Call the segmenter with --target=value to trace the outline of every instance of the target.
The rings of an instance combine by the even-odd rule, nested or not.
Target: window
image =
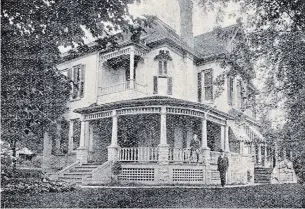
[[[241,80],[237,80],[236,88],[237,98],[237,108],[241,108],[242,104],[241,106],[242,102],[242,93],[241,89],[242,87]]]
[[[205,99],[206,101],[210,101],[213,100],[213,76],[212,71],[213,73],[212,69],[211,69],[204,71],[204,85]]]
[[[167,68],[167,64],[168,64],[167,60],[159,60],[159,65],[158,63],[159,69],[159,75],[167,76],[168,72]]]
[[[68,77],[71,81],[72,79],[72,99],[82,98],[84,95],[84,86],[85,76],[84,65],[78,65],[72,68],[73,69],[68,69]]]
[[[230,76],[227,77],[227,81],[228,87],[227,86],[228,90],[228,103],[229,105],[233,105],[234,99],[234,78]]]

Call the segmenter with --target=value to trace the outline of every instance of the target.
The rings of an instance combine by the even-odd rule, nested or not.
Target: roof
[[[227,34],[226,35],[225,37],[221,37],[218,33],[219,30],[214,30],[210,32],[204,33],[200,35],[194,37],[194,46],[196,51],[200,54],[202,58],[213,55],[217,55],[222,54],[227,52],[227,47],[229,43],[229,40],[233,38],[234,31],[235,31],[237,26],[236,25],[232,25],[227,27],[221,28],[221,32],[222,31]]]
[[[75,113],[88,114],[96,112],[106,111],[120,108],[131,107],[143,106],[156,105],[181,106],[188,108],[195,108],[204,111],[208,111],[212,112],[217,115],[224,117],[228,119],[234,119],[232,115],[225,113],[207,105],[189,101],[169,97],[165,96],[152,96],[148,97],[144,97],[136,99],[126,100],[109,103],[98,105],[94,104],[84,108],[79,108],[74,110]]]

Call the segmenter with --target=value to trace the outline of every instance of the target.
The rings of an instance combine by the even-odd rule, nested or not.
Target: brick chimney
[[[193,11],[193,4],[192,0],[178,0],[180,9],[180,35],[183,41],[187,43],[189,47],[194,48],[193,26],[193,17],[192,19]]]

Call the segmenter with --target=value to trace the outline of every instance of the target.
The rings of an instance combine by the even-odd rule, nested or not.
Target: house
[[[137,182],[151,184],[171,184],[175,183],[198,184],[220,184],[216,163],[220,148],[224,150],[229,158],[228,184],[246,184],[254,181],[254,171],[256,167],[262,169],[270,166],[270,149],[258,130],[259,125],[255,118],[255,96],[257,91],[251,81],[255,77],[251,74],[246,77],[230,76],[230,66],[222,67],[219,57],[232,49],[238,28],[234,27],[225,28],[231,35],[223,41],[213,31],[195,37],[192,32],[192,2],[187,0],[179,0],[181,19],[181,31],[178,33],[158,18],[154,19],[154,25],[141,35],[139,43],[127,39],[120,43],[119,49],[111,50],[93,50],[83,55],[59,64],[58,68],[74,82],[71,99],[67,105],[69,109],[65,117],[69,122],[68,153],[72,156],[76,154],[70,164],[55,175],[60,179],[73,181],[84,184],[102,184],[110,181],[112,162],[117,161],[122,162],[122,172],[118,177],[121,182]],[[195,136],[201,140],[199,161],[191,154],[190,143]],[[220,91],[215,83],[216,79],[222,79],[224,83]],[[251,99],[253,106],[246,107],[245,96]],[[49,150],[50,142],[45,138],[45,150]]]

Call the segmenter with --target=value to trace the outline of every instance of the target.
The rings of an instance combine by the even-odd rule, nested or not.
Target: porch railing
[[[119,161],[129,162],[140,161],[158,161],[158,148],[156,147],[131,147],[129,148],[121,148],[119,151]]]
[[[197,159],[196,153],[192,153],[190,148],[170,148],[169,151],[169,161],[180,162],[195,162],[197,161],[196,157]]]
[[[217,164],[218,157],[221,155],[220,152],[212,151],[210,151],[210,162],[213,164]]]
[[[131,82],[129,81],[125,81],[127,82],[124,82],[117,84],[105,87],[100,87],[99,90],[99,94],[101,95],[105,95],[119,92],[124,91],[130,89],[134,89],[132,88],[131,87]],[[143,93],[147,93],[147,85],[140,84],[135,82],[134,84],[134,88],[135,90]]]

